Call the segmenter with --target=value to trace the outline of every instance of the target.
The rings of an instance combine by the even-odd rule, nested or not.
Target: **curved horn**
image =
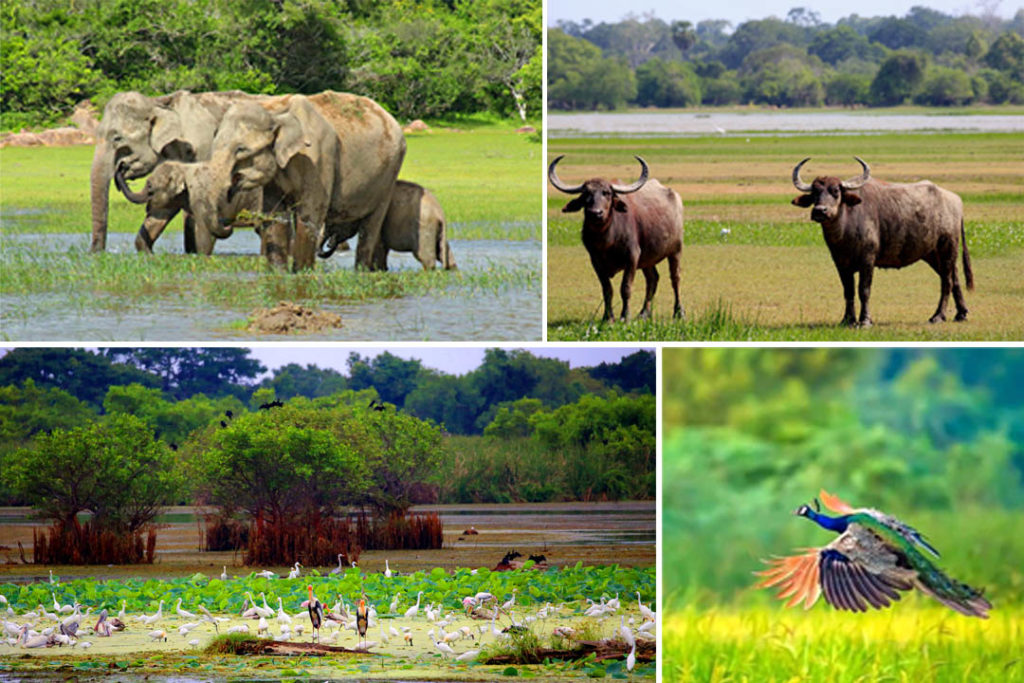
[[[133,192],[128,185],[126,180],[123,175],[123,170],[119,168],[114,175],[115,184],[120,192],[131,202],[137,204],[148,204],[148,198],[146,194]]]
[[[555,188],[564,193],[575,194],[582,192],[584,185],[583,183],[575,186],[569,186],[562,183],[556,173],[555,168],[558,162],[565,157],[561,155],[553,160],[549,166],[548,171],[548,179]]]
[[[844,181],[841,182],[843,189],[854,190],[860,188],[870,180],[870,168],[866,162],[860,158],[855,156],[854,158],[859,162],[863,170],[861,176]]]
[[[631,185],[625,186],[612,185],[612,190],[619,194],[626,194],[635,192],[642,188],[648,179],[649,171],[647,164],[641,157],[635,156],[641,165],[642,169],[639,179]]]
[[[800,178],[800,170],[805,163],[810,160],[810,156],[797,164],[792,173],[792,180],[795,187],[800,191],[806,193],[811,191],[812,186],[803,182]]]

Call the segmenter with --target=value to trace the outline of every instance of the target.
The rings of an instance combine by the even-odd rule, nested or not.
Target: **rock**
[[[78,129],[90,135],[95,136],[99,123],[97,116],[97,111],[91,101],[87,99],[79,102],[70,118],[70,122]]]
[[[419,119],[416,119],[403,128],[403,133],[424,132],[430,132],[430,127],[425,122]]]
[[[536,129],[531,126],[527,125],[516,129],[516,133],[526,134],[537,133]]]
[[[326,329],[342,327],[342,319],[340,315],[325,311],[318,311],[290,302],[281,302],[276,306],[269,309],[259,309],[252,314],[247,331],[258,334],[286,334],[321,331]]]

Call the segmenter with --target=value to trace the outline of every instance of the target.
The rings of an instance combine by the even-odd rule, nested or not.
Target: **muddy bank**
[[[289,334],[319,332],[342,327],[342,317],[338,314],[327,311],[313,309],[291,302],[283,301],[273,307],[257,309],[250,314],[247,331],[256,334]]]

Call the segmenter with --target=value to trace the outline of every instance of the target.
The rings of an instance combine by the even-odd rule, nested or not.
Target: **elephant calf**
[[[227,205],[215,208],[201,206],[206,201],[205,192],[198,191],[212,182],[209,165],[205,163],[185,163],[177,161],[164,161],[148,176],[143,191],[138,193],[129,189],[120,174],[114,176],[119,188],[130,202],[147,205],[146,217],[136,238],[136,248],[140,251],[151,253],[153,244],[176,213],[183,210],[190,214],[197,210],[231,219],[243,210],[257,212],[262,209],[262,189],[237,193]],[[232,233],[232,226],[209,221],[201,227],[192,227],[195,242],[194,249],[198,254],[211,255],[215,240],[228,238]],[[192,250],[187,243],[191,232],[186,227],[186,251]]]
[[[375,253],[374,263],[376,269],[386,270],[388,251],[411,252],[426,270],[432,270],[438,260],[446,270],[457,269],[446,235],[446,223],[444,213],[437,199],[429,190],[415,183],[399,180],[395,185],[389,207],[382,226],[380,243]]]

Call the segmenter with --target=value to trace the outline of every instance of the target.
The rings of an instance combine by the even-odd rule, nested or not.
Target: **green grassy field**
[[[560,213],[568,197],[548,186],[548,334],[552,340],[823,340],[828,341],[1022,339],[1024,330],[1024,198],[1020,180],[1020,156],[1024,149],[1024,134],[926,134],[912,134],[624,139],[612,138],[556,139],[549,142],[549,157],[565,154],[558,173],[566,183],[596,176],[630,179],[638,173],[633,154],[644,156],[654,176],[680,193],[686,210],[681,293],[689,318],[682,323],[670,319],[672,303],[666,265],[662,264],[654,320],[608,325],[598,323],[602,309],[600,288],[579,238],[580,215]],[[842,289],[817,225],[811,222],[807,211],[789,204],[797,192],[789,181],[793,166],[803,157],[813,157],[804,170],[805,180],[819,174],[856,175],[855,154],[869,160],[874,176],[901,183],[927,178],[960,194],[965,203],[967,237],[977,288],[966,295],[971,314],[967,324],[927,324],[938,300],[939,278],[922,262],[903,270],[876,270],[871,302],[875,327],[868,330],[837,328],[843,309]],[[642,305],[642,274],[634,285],[634,311]],[[619,310],[618,278],[613,302]]]
[[[88,236],[91,230],[88,180],[93,148],[83,146],[60,148],[3,148],[0,184],[0,292],[33,304],[7,306],[5,318],[23,323],[40,312],[43,303],[90,316],[115,315],[134,310],[153,311],[183,302],[200,312],[207,308],[232,309],[236,327],[252,309],[288,299],[314,308],[405,297],[498,294],[510,288],[540,289],[540,263],[527,265],[492,259],[486,265],[449,272],[407,270],[385,273],[357,273],[351,268],[352,252],[335,255],[334,259],[345,264],[329,272],[322,268],[299,274],[272,272],[258,256],[216,256],[206,259],[165,252],[170,245],[181,245],[181,218],[176,218],[157,244],[152,257],[121,253],[87,254]],[[464,121],[407,136],[408,150],[400,177],[423,184],[437,195],[449,219],[449,238],[456,241],[481,240],[520,242],[541,239],[540,147],[537,135],[516,134],[512,123]],[[132,205],[111,188],[109,231],[134,234],[145,212]],[[53,244],[41,250],[36,242],[8,238],[53,235]],[[75,243],[67,244],[60,235],[75,235]]]

